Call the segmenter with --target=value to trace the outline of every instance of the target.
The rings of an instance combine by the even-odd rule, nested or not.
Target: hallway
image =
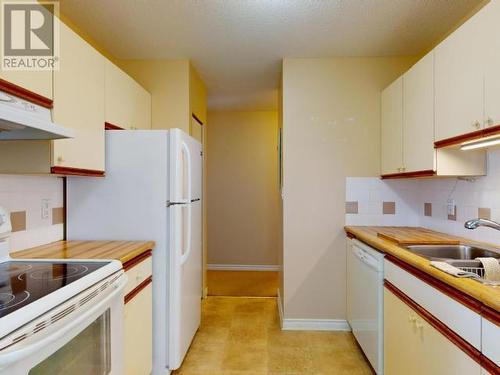
[[[340,375],[371,375],[372,371],[350,332],[327,332],[281,331],[275,298],[209,297],[203,301],[201,326],[195,337],[181,369],[173,373],[177,375]]]

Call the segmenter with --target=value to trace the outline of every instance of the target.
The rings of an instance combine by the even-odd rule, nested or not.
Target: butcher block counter
[[[463,238],[452,236],[422,228],[407,227],[346,226],[345,230],[348,236],[359,240],[384,253],[389,254],[403,262],[421,271],[471,297],[500,313],[500,287],[487,286],[473,280],[453,277],[431,266],[430,261],[422,257],[412,253],[404,248],[404,244],[400,244],[394,239],[399,239],[406,244],[416,243],[425,244],[426,242],[431,244],[444,243],[477,244],[477,242]],[[385,234],[380,237],[379,233]],[[389,239],[387,235],[394,238]]]
[[[29,259],[37,258],[46,259],[114,259],[119,260],[123,263],[125,268],[132,263],[136,263],[136,260],[150,255],[155,245],[154,241],[58,241],[52,243],[12,253],[10,257]]]

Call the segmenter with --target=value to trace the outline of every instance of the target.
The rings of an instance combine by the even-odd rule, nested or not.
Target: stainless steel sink
[[[466,261],[473,260],[479,257],[491,257],[500,259],[500,252],[493,250],[467,245],[412,245],[405,247],[410,251],[416,254],[431,260],[453,260]]]

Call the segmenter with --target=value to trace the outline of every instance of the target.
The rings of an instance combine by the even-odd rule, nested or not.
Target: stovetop
[[[60,262],[36,260],[38,261],[9,261],[0,263],[0,318],[5,316],[47,295],[84,277],[96,270],[110,263],[108,262],[96,262],[74,261],[68,262],[62,261]]]

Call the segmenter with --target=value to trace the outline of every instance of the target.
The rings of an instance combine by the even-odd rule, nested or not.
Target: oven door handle
[[[18,349],[0,351],[0,370],[7,368],[14,363],[30,356],[42,349],[62,339],[66,335],[76,329],[90,317],[107,305],[115,298],[119,295],[121,296],[127,280],[127,276],[123,274],[117,283],[113,285],[114,290],[102,300],[98,302],[83,314],[75,317],[71,314],[63,320],[67,323],[58,330],[54,330],[47,336],[37,341],[35,341]],[[123,302],[123,297],[119,299]],[[20,347],[23,344],[19,343]],[[72,336],[68,341],[74,337]]]

